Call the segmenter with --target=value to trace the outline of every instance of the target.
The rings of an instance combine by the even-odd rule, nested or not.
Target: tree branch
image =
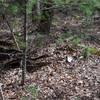
[[[4,14],[3,15],[2,14],[3,18],[6,22],[12,35],[13,39],[14,42],[18,50],[20,51],[20,48],[17,42],[16,38],[10,25],[10,24]]]

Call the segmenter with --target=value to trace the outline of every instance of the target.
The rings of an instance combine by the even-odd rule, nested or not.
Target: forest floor
[[[3,83],[4,87],[3,90],[3,94],[6,99],[4,100],[100,100],[100,54],[93,54],[89,56],[85,59],[83,57],[83,50],[81,47],[77,46],[70,41],[70,37],[68,38],[64,38],[65,34],[64,36],[63,34],[71,33],[72,35],[79,34],[83,33],[84,32],[94,35],[96,35],[100,36],[100,20],[93,24],[87,28],[87,25],[85,28],[81,29],[81,27],[82,19],[76,19],[80,17],[78,16],[71,17],[66,16],[63,14],[57,14],[59,13],[55,14],[53,24],[51,30],[52,33],[50,35],[52,36],[48,39],[46,41],[47,35],[45,39],[41,39],[45,41],[46,45],[45,47],[42,47],[36,51],[36,55],[43,55],[47,54],[51,56],[39,60],[42,61],[50,62],[51,63],[46,66],[44,66],[36,71],[32,73],[27,73],[26,78],[25,84],[23,87],[19,85],[21,78],[21,68],[11,69],[5,72],[1,73],[0,78],[0,83]],[[99,43],[92,41],[87,41],[83,39],[82,39],[80,43],[78,43],[78,44],[96,48],[98,50],[100,50],[100,43]],[[50,38],[52,37],[58,38],[55,40]],[[35,48],[34,46],[31,48]],[[45,44],[40,44],[43,45]]]

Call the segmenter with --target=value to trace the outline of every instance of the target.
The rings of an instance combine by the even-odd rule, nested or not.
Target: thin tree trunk
[[[32,23],[35,23],[33,24],[38,25],[40,17],[41,17],[41,0],[37,0],[37,1],[36,5],[33,6],[32,11]]]
[[[40,1],[42,0],[37,0],[37,15],[40,16],[41,14],[41,6]]]
[[[38,32],[42,34],[49,34],[50,33],[50,27],[52,22],[52,18],[53,18],[53,9],[48,9],[48,10],[45,10],[45,9],[41,11],[41,18],[39,19],[39,24],[38,24]],[[44,0],[43,0],[43,2],[41,2],[41,5],[43,8],[49,8],[53,6],[53,1],[52,0],[46,0],[46,2],[44,2]],[[40,12],[38,12],[39,14]],[[40,11],[38,10],[38,11]]]
[[[24,15],[24,40],[25,46],[23,50],[23,54],[22,65],[22,76],[21,85],[24,85],[25,81],[26,69],[26,55],[27,41],[27,36],[26,27],[26,23],[27,19],[26,21],[27,17],[26,6],[26,0],[24,2],[24,8],[23,6],[24,9],[24,13],[23,11]]]

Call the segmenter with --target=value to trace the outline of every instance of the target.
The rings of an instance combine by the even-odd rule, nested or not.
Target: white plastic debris
[[[67,56],[66,61],[67,59],[67,62],[71,63],[73,61],[73,57],[71,56]]]

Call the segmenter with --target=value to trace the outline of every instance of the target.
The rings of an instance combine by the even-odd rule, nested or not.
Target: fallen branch
[[[50,62],[37,62],[32,65],[27,65],[27,71],[30,73],[32,73],[40,69],[44,66],[46,66],[52,63]]]
[[[20,48],[17,42],[16,38],[10,25],[10,24],[4,14],[3,15],[2,14],[3,18],[6,22],[12,35],[14,42],[18,50],[20,50]]]
[[[52,55],[45,54],[37,57],[32,58],[34,57],[31,57],[31,60],[35,61],[42,58],[46,58],[51,56]]]
[[[12,46],[12,43],[8,41],[2,40],[0,40],[0,46]]]
[[[21,53],[23,52],[15,49],[9,49],[1,47],[0,48],[0,53],[7,53],[12,54]]]

